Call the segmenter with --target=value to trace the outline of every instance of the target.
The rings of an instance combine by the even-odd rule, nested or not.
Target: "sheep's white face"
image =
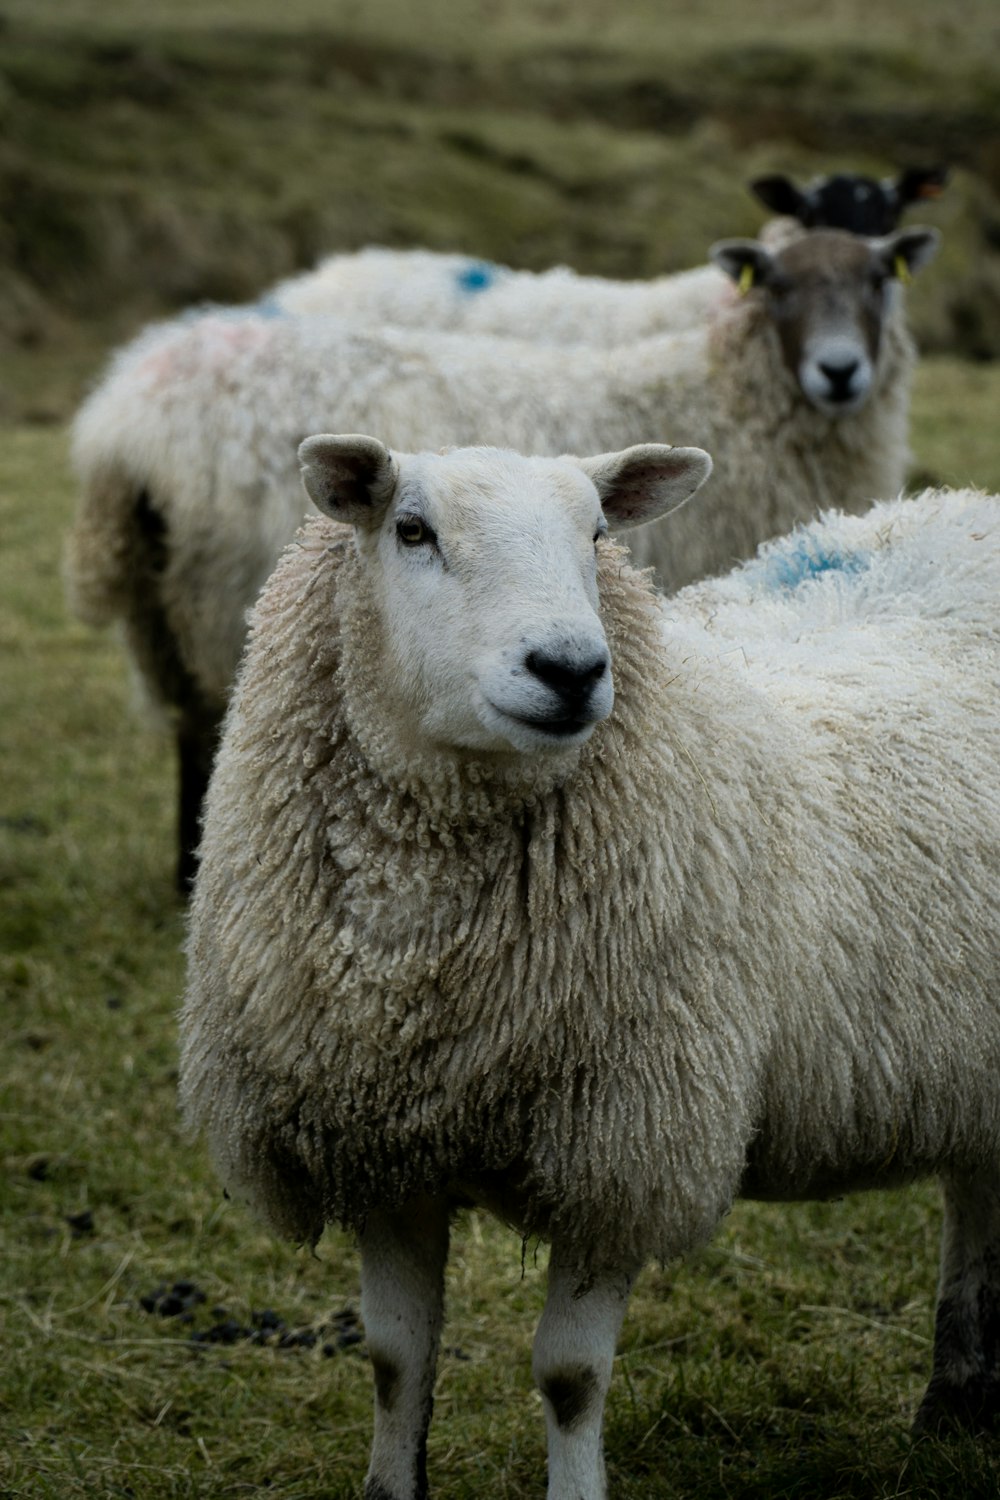
[[[614,696],[609,651],[598,609],[595,548],[608,529],[593,485],[577,467],[494,455],[417,456],[407,467],[379,530],[359,540],[371,566],[394,667],[423,739],[467,749],[529,751],[583,742],[611,710]]]
[[[530,459],[491,448],[392,457],[371,439],[313,438],[301,448],[307,490],[322,510],[355,522],[358,547],[382,618],[394,699],[406,722],[398,726],[405,740],[481,753],[544,752],[582,744],[612,709],[614,699],[610,655],[599,611],[596,552],[609,527],[597,489],[610,501],[616,525],[648,520],[688,498],[711,470],[702,451],[648,446],[589,461],[593,479],[575,459]],[[352,472],[361,451],[365,473]]]

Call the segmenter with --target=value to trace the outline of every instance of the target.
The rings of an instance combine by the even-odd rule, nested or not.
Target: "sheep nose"
[[[860,366],[860,361],[855,357],[847,357],[839,361],[818,361],[819,369],[829,384],[828,398],[835,401],[850,399],[854,394],[852,387],[852,381]]]
[[[584,662],[569,661],[565,656],[549,655],[543,651],[533,650],[525,657],[525,665],[530,672],[555,693],[568,705],[577,706],[584,704],[591,692],[608,670],[609,658],[607,651],[603,651]]]

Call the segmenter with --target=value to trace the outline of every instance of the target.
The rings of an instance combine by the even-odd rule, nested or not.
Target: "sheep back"
[[[539,344],[585,344],[610,346],[699,325],[734,298],[732,283],[716,266],[706,265],[646,281],[624,281],[581,275],[562,265],[539,273],[519,271],[466,255],[371,247],[356,253],[331,256],[312,270],[279,284],[271,294],[276,304],[295,316],[337,315],[371,326],[386,324],[530,338]]]

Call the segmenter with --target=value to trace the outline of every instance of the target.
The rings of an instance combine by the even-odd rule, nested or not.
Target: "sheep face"
[[[933,229],[907,229],[881,239],[868,240],[838,231],[815,231],[773,252],[757,241],[726,241],[712,247],[711,258],[753,296],[779,340],[783,361],[808,402],[826,415],[839,418],[859,411],[877,387],[883,329],[898,296],[898,284],[924,265],[938,249],[939,237]]]
[[[528,459],[496,449],[465,449],[442,454],[392,455],[372,438],[309,438],[300,449],[305,487],[321,511],[354,525],[359,558],[366,571],[382,628],[385,673],[390,685],[395,733],[412,746],[496,755],[547,753],[582,745],[611,710],[614,698],[609,650],[599,612],[596,553],[609,527],[647,522],[684,502],[710,473],[710,459],[700,451],[649,445],[581,462],[570,459]]]
[[[598,611],[595,549],[608,529],[594,489],[578,469],[536,471],[495,459],[485,466],[481,459],[453,454],[448,460],[422,458],[407,466],[393,501],[375,532],[359,531],[359,547],[370,567],[396,682],[407,685],[412,730],[435,744],[476,751],[542,751],[582,743],[613,708],[610,654]]]

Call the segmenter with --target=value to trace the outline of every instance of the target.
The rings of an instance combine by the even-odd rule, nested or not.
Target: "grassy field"
[[[181,1139],[176,1118],[174,1014],[182,984],[182,919],[170,886],[173,787],[167,747],[137,720],[118,643],[69,622],[61,601],[58,558],[73,499],[61,432],[38,424],[0,434],[0,637],[5,770],[0,798],[0,946],[4,995],[0,1318],[6,1351],[0,1378],[0,1495],[40,1497],[359,1496],[370,1427],[370,1377],[356,1325],[358,1262],[346,1237],[328,1233],[316,1256],[275,1242],[221,1196],[200,1148]],[[737,1207],[713,1246],[684,1268],[646,1272],[627,1320],[609,1410],[606,1444],[617,1497],[748,1497],[995,1496],[1000,1490],[1000,1451],[961,1440],[910,1445],[906,1432],[929,1368],[938,1214],[933,1188],[824,1205]],[[542,1493],[542,1419],[530,1378],[530,1339],[542,1300],[545,1254],[473,1214],[456,1231],[431,1460],[438,1497],[517,1497]],[[979,474],[1000,487],[1000,457],[983,435],[998,389],[993,368],[936,359],[921,370],[915,447],[922,471],[961,481]]]
[[[908,162],[946,160],[956,169],[948,195],[920,212],[947,234],[939,273],[915,287],[914,318],[925,348],[980,358],[1000,353],[1000,88],[992,61],[1000,29],[994,0],[865,7],[857,0],[824,5],[775,0],[762,4],[587,0],[476,0],[411,7],[394,0],[295,0],[289,5],[81,0],[10,0],[0,42],[0,343],[69,345],[83,323],[148,315],[203,298],[238,300],[332,248],[375,242],[456,248],[538,268],[561,260],[604,275],[643,275],[696,263],[717,237],[753,232],[764,217],[744,189],[753,174],[782,169],[804,177],[846,163],[881,174]],[[16,407],[18,393],[6,382],[0,400]]]
[[[324,251],[376,240],[460,247],[528,266],[562,260],[606,274],[641,275],[699,260],[713,237],[753,231],[761,219],[741,186],[752,172],[783,169],[806,175],[844,162],[886,173],[899,161],[948,157],[959,166],[950,192],[926,215],[945,230],[946,252],[913,289],[914,320],[928,350],[914,394],[913,481],[1000,486],[1000,268],[1000,92],[991,63],[1000,34],[996,0],[870,4],[659,0],[435,0],[424,7],[356,0],[5,0],[0,28],[0,696],[0,978],[3,988],[0,1215],[0,1496],[51,1500],[269,1495],[288,1500],[359,1498],[370,1432],[371,1376],[358,1323],[358,1260],[347,1238],[328,1232],[315,1255],[273,1241],[222,1196],[200,1146],[182,1139],[175,1114],[175,1013],[183,983],[183,919],[171,887],[174,788],[169,750],[138,718],[118,642],[70,622],[61,601],[60,554],[73,500],[62,426],[109,349],[144,320],[199,297],[243,298]],[[935,1189],[818,1205],[737,1207],[710,1248],[683,1267],[646,1271],[626,1322],[607,1417],[608,1470],[617,1500],[853,1500],[1000,1496],[1000,1447],[961,1440],[909,1442],[908,1427],[928,1374],[939,1217]],[[544,1492],[543,1414],[530,1377],[530,1342],[544,1292],[545,1253],[472,1213],[456,1226],[430,1464],[438,1500],[517,1500]]]
[[[987,73],[991,46],[1000,43],[1000,17],[992,0],[962,0],[959,6],[943,6],[939,0],[912,0],[905,6],[886,4],[874,10],[863,0],[758,0],[751,8],[733,0],[499,0],[426,0],[417,8],[387,0],[288,0],[279,10],[266,0],[6,0],[4,11],[10,20],[63,29],[84,29],[94,36],[147,36],[167,31],[300,33],[308,30],[374,39],[381,45],[420,46],[445,57],[587,46],[596,53],[643,53],[653,63],[734,49],[766,48],[776,53],[790,41],[815,55],[841,47],[856,53],[894,50],[924,65],[961,70],[974,64]]]

